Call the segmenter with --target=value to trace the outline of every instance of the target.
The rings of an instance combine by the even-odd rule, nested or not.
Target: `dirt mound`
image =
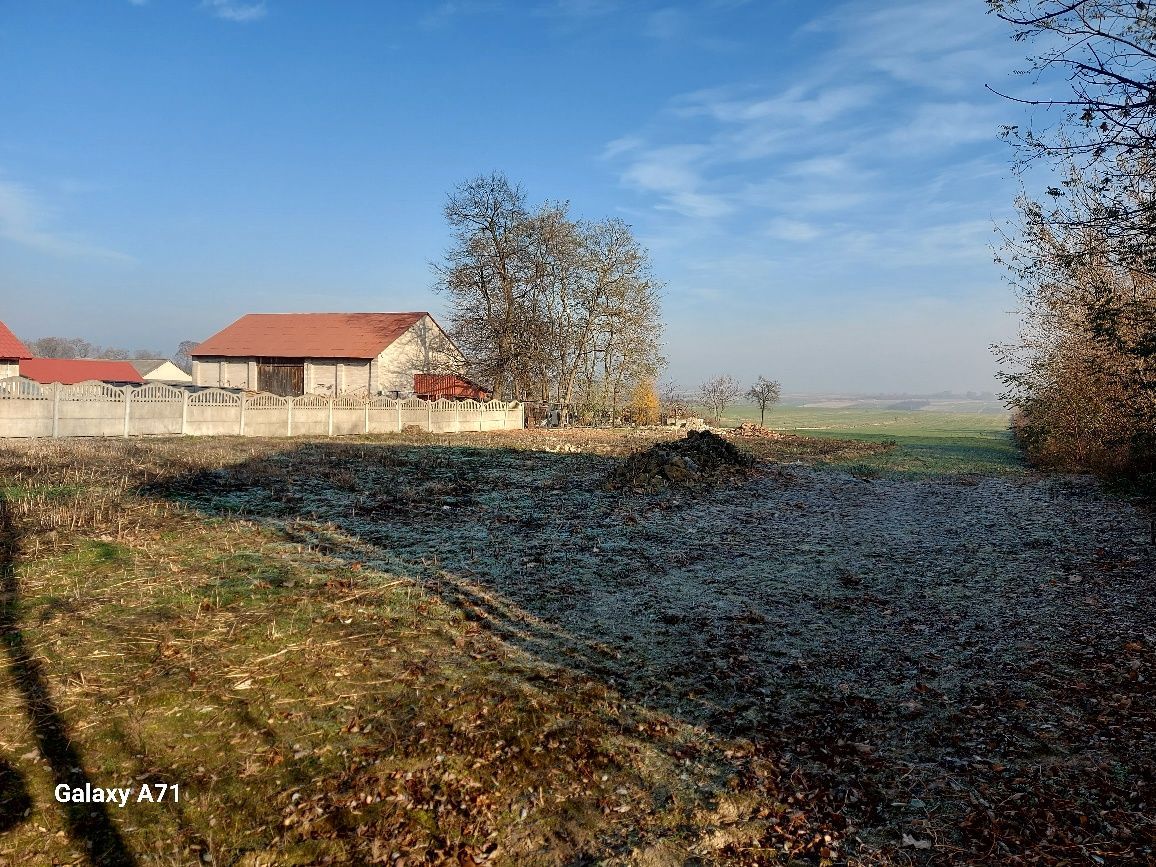
[[[777,439],[781,439],[785,435],[776,431],[766,428],[761,425],[751,422],[741,423],[738,427],[726,432],[731,436],[750,438]]]
[[[636,488],[641,489],[656,489],[671,484],[685,486],[714,483],[752,465],[754,460],[727,440],[709,431],[690,430],[684,439],[657,444],[646,450],[632,455],[610,473],[606,484],[612,489]]]

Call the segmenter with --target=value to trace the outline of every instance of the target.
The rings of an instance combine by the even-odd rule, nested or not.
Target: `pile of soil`
[[[630,456],[611,472],[607,480],[607,486],[612,489],[658,489],[668,485],[689,486],[716,482],[734,475],[736,471],[750,467],[755,461],[727,440],[709,431],[690,430],[684,439],[657,444],[646,450]]]
[[[751,422],[746,422],[727,432],[729,435],[734,436],[750,438],[781,439],[784,435],[776,431],[766,428],[762,425]]]

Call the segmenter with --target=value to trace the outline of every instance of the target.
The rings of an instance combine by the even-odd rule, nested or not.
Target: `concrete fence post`
[[[328,403],[328,436],[332,437],[333,435],[334,408],[335,396],[330,396]]]
[[[54,383],[52,387],[53,391],[52,429],[51,434],[53,438],[59,438],[59,420],[60,398],[60,391],[62,387],[60,383]]]
[[[370,434],[370,405],[368,400],[363,404],[364,412],[364,434]]]
[[[433,433],[432,420],[432,402],[427,400],[427,431]]]
[[[397,432],[401,434],[402,428],[402,405],[400,399],[397,402]]]
[[[182,436],[187,434],[188,418],[188,410],[189,392],[182,389],[181,427],[180,428],[180,433]]]
[[[246,398],[244,394],[239,395],[240,400],[239,409],[239,435],[244,436],[245,434],[246,420]]]
[[[128,438],[130,430],[130,419],[131,387],[126,385],[122,389],[124,401],[123,426],[123,436]]]
[[[287,405],[287,431],[286,435],[292,437],[292,419],[293,399],[290,395],[286,397]]]

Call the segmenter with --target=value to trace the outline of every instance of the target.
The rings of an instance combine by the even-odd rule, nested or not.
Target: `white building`
[[[247,314],[192,350],[194,384],[269,392],[282,395],[341,394],[408,396],[414,393],[414,375],[458,373],[465,369],[464,357],[432,317],[426,312],[403,313],[319,313]]]
[[[192,377],[180,369],[170,359],[134,359],[129,362],[146,382],[160,382],[168,384],[192,384]]]

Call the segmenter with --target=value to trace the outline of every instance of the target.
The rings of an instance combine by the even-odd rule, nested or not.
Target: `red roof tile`
[[[73,359],[29,358],[20,360],[19,371],[20,375],[42,384],[57,382],[64,384],[73,384],[89,380],[123,383],[145,383],[129,361],[94,359]]]
[[[0,358],[5,358],[9,359],[16,358],[20,359],[31,358],[32,354],[28,349],[7,327],[3,322],[0,322]]]
[[[292,358],[374,358],[423,317],[429,314],[422,312],[404,313],[320,313],[248,314],[202,343],[190,354],[194,356],[254,356]]]

